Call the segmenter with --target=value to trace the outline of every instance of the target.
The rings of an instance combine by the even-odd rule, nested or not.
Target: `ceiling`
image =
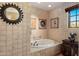
[[[49,11],[53,9],[61,6],[71,4],[75,2],[28,2],[33,6],[44,10]],[[48,5],[51,5],[53,7],[48,7]],[[77,3],[78,3],[78,2],[77,1]]]

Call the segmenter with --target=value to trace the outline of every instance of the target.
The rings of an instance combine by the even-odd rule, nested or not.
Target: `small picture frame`
[[[36,18],[32,18],[31,21],[31,29],[36,29]]]
[[[46,29],[47,24],[47,20],[45,19],[39,19],[39,29]]]
[[[59,18],[57,16],[56,18],[53,18],[50,20],[50,24],[51,28],[59,28]]]

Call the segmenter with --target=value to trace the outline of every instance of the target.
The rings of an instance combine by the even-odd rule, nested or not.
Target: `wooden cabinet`
[[[78,55],[78,42],[74,41],[76,42],[72,42],[69,40],[63,40],[63,42],[61,46],[61,49],[64,56],[73,56]]]

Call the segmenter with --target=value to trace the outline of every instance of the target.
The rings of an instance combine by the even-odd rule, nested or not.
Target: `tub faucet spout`
[[[38,46],[38,44],[36,40],[33,45],[34,46]]]

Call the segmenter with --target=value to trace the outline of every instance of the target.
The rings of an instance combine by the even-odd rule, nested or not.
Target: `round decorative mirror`
[[[10,20],[15,20],[19,18],[19,12],[14,8],[10,7],[6,9],[5,12],[6,18],[8,18]]]
[[[45,20],[44,22],[42,19],[41,24],[42,27],[46,26]]]
[[[7,22],[5,23],[14,24],[21,22],[21,21],[23,17],[23,13],[21,9],[17,6],[15,5],[17,4],[13,4],[7,3],[9,4],[6,4],[2,6],[1,5],[0,12],[1,19],[4,19],[2,20]]]

